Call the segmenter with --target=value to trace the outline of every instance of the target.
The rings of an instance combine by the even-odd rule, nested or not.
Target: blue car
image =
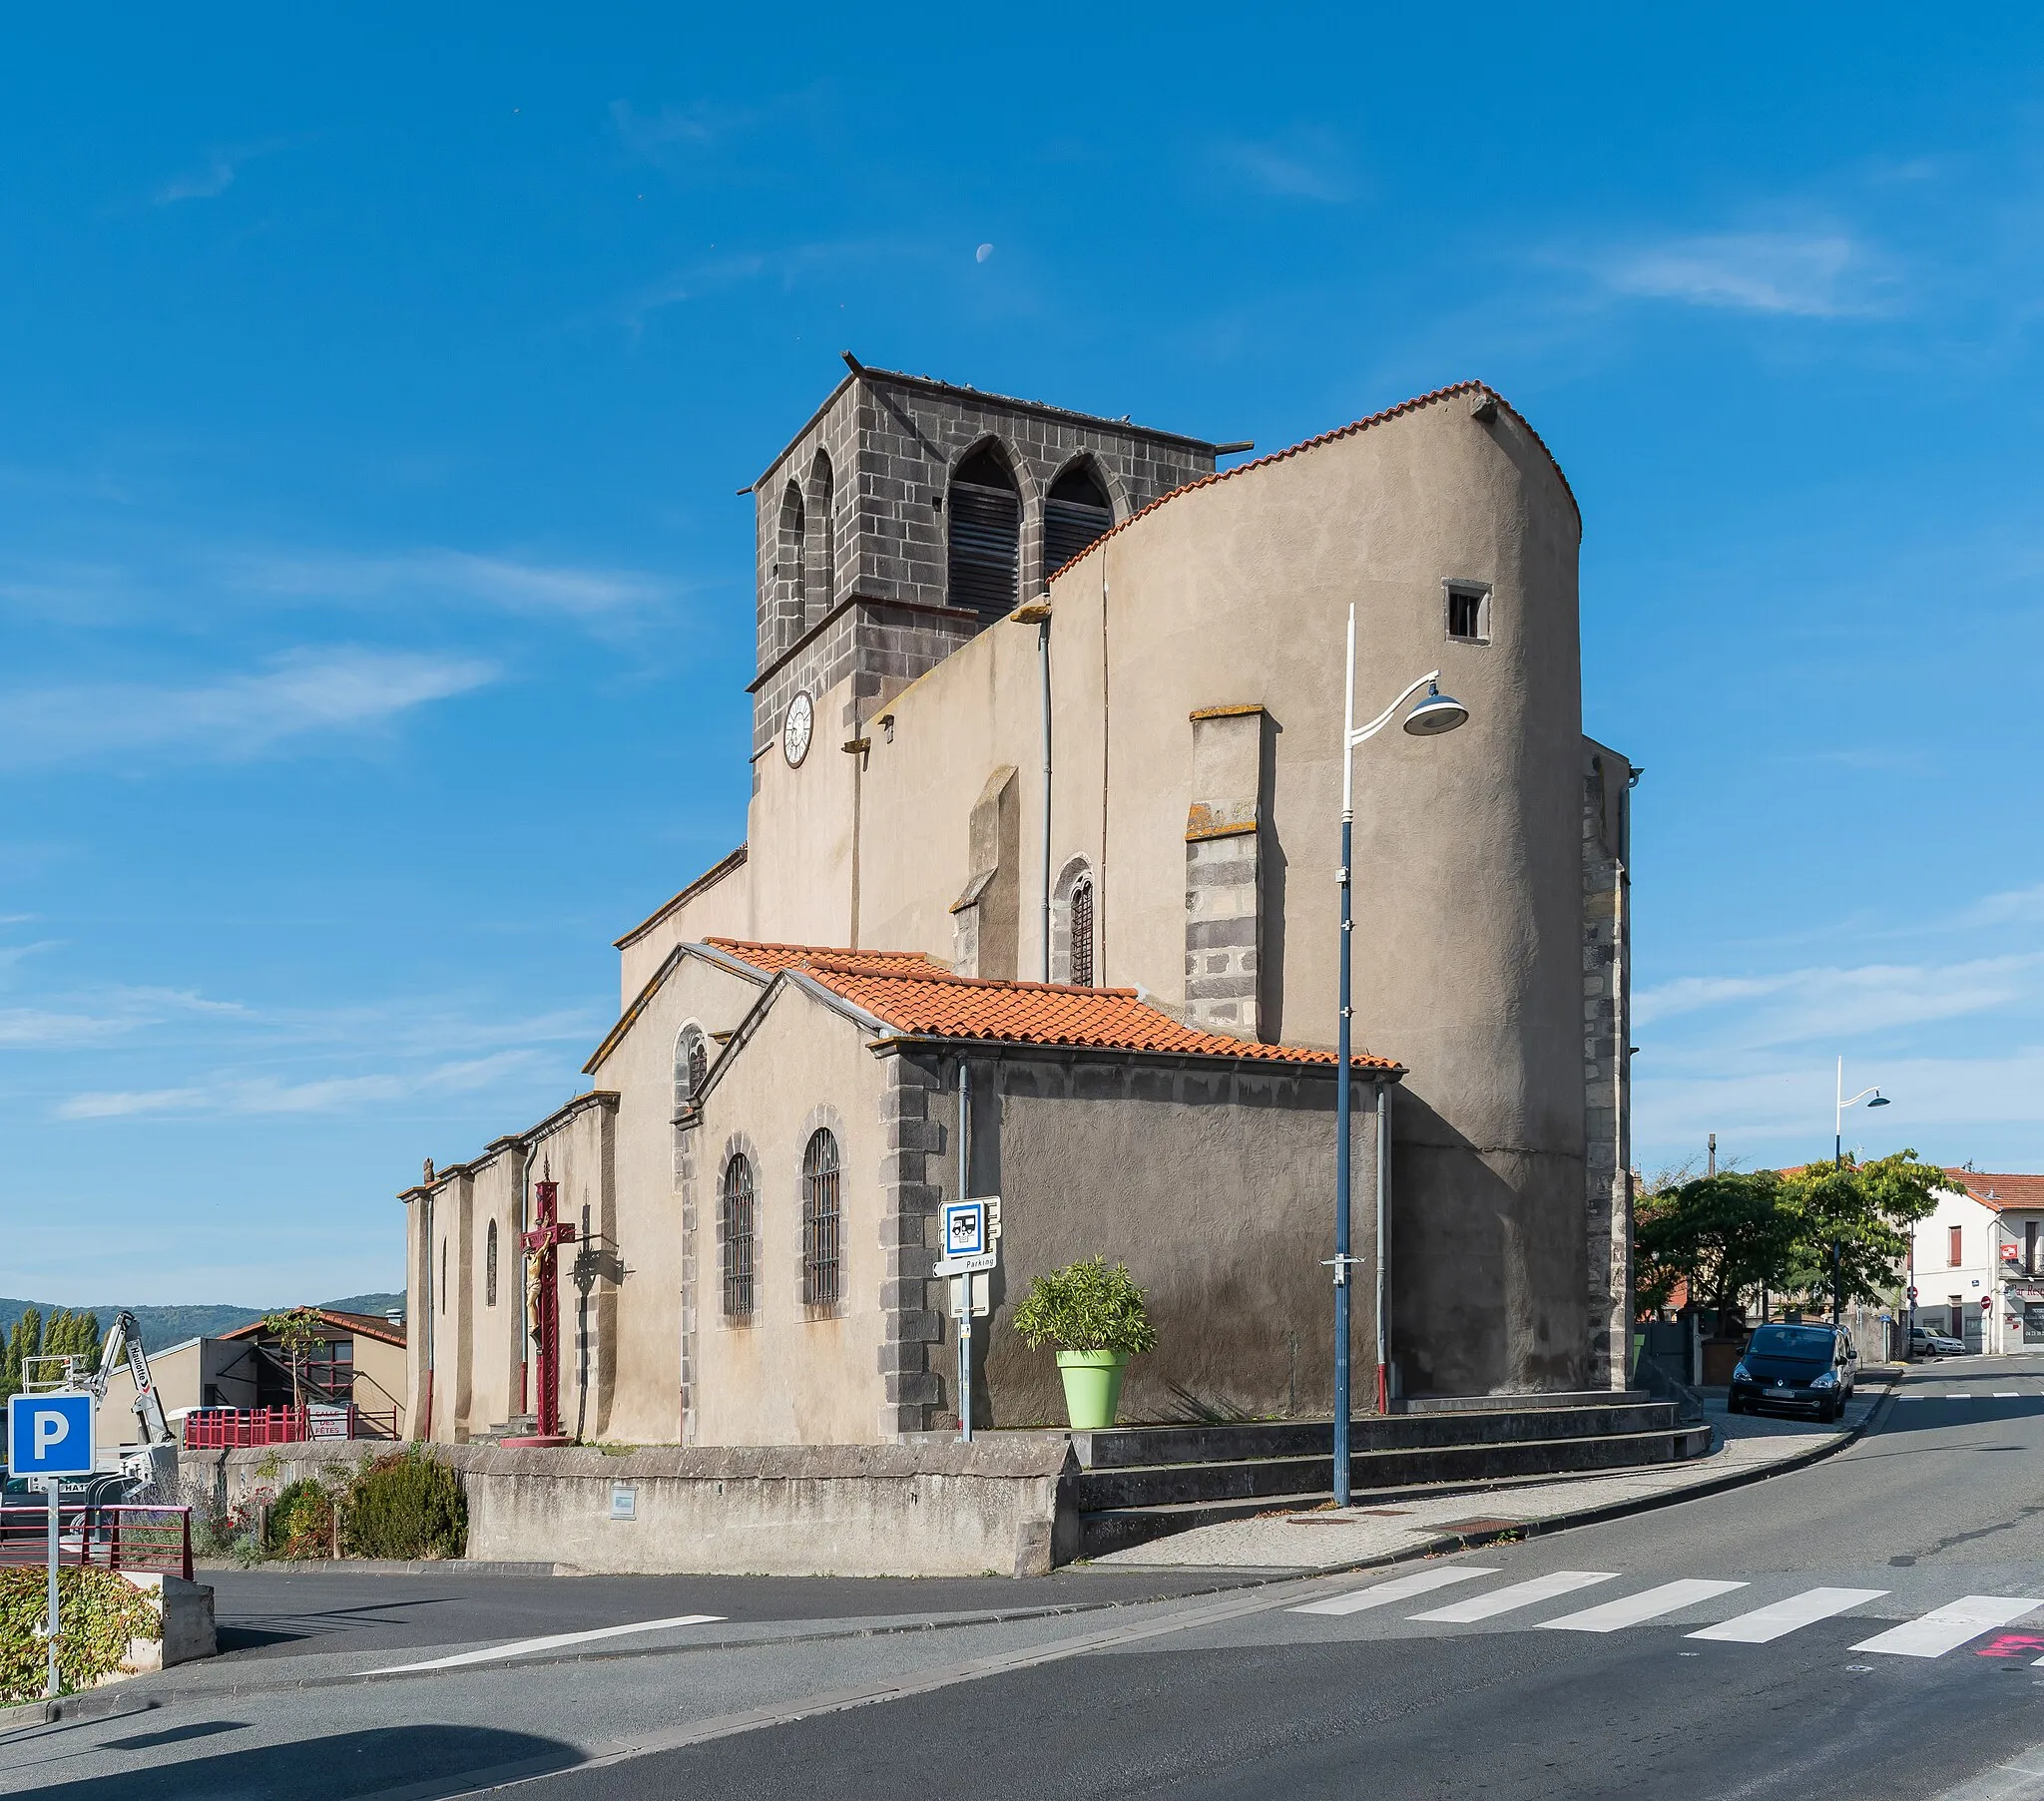
[[[1852,1395],[1858,1359],[1848,1332],[1830,1325],[1769,1324],[1756,1329],[1733,1375],[1728,1397],[1729,1413],[1758,1413],[1765,1409],[1811,1413],[1823,1423],[1835,1421]]]

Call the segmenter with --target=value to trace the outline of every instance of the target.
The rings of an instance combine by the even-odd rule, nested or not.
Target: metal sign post
[[[949,1202],[942,1207],[944,1252],[933,1272],[950,1279],[951,1314],[958,1326],[958,1384],[961,1441],[972,1442],[970,1395],[973,1318],[991,1313],[990,1276],[997,1264],[1000,1229],[1000,1203],[998,1195]]]
[[[48,1494],[48,1577],[45,1630],[47,1650],[46,1695],[53,1699],[59,1694],[59,1587],[62,1478],[69,1476],[90,1476],[94,1469],[94,1396],[87,1391],[11,1396],[8,1406],[7,1458],[9,1475],[44,1479]]]

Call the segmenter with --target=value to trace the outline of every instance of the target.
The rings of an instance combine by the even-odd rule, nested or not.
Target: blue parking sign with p
[[[9,1475],[17,1476],[80,1476],[94,1473],[93,1397],[87,1393],[53,1393],[36,1395],[15,1395],[9,1399],[7,1446]]]

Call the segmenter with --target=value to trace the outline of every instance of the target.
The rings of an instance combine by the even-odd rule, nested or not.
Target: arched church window
[[[841,1297],[840,1233],[841,1205],[838,1147],[833,1133],[824,1127],[812,1132],[804,1152],[802,1167],[802,1302],[809,1307],[835,1306]]]
[[[677,1039],[674,1064],[674,1101],[677,1116],[700,1096],[707,1076],[709,1057],[706,1038],[699,1026],[692,1022],[683,1028]]]
[[[788,650],[805,628],[805,565],[807,553],[804,505],[799,485],[791,479],[785,491],[779,517],[773,587],[775,613],[773,642],[776,652]]]
[[[1070,905],[1071,981],[1072,985],[1091,987],[1094,983],[1094,883],[1089,873],[1081,876],[1073,886]]]
[[[1021,496],[1011,469],[992,444],[977,448],[958,465],[950,480],[945,503],[949,514],[948,605],[976,612],[984,622],[1003,617],[1017,605],[1021,515]]]
[[[1052,485],[1045,503],[1043,572],[1046,579],[1114,527],[1113,507],[1095,465],[1083,460],[1067,468]]]
[[[833,471],[828,457],[819,448],[811,465],[806,503],[804,630],[817,624],[828,614],[834,598]]]
[[[723,1309],[726,1318],[750,1318],[755,1308],[756,1193],[750,1160],[741,1152],[733,1155],[726,1167],[722,1189],[719,1228],[722,1255]]]
[[[485,1254],[485,1306],[494,1307],[497,1303],[498,1269],[498,1223],[493,1217],[487,1224]]]
[[[1091,868],[1086,859],[1074,857],[1063,868],[1052,888],[1050,979],[1056,983],[1093,987],[1097,979],[1097,887]]]

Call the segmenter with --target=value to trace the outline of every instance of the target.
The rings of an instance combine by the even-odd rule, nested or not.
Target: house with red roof
[[[405,1190],[412,1343],[406,1416],[425,1437],[526,1436],[542,1415],[565,1439],[716,1445],[890,1442],[921,1431],[1043,1425],[1062,1418],[1052,1360],[1020,1343],[1011,1318],[1034,1276],[1093,1253],[1126,1263],[1146,1292],[1161,1341],[1130,1373],[1124,1419],[1325,1418],[1330,1404],[1345,680],[1352,630],[1355,719],[1388,727],[1352,748],[1354,1361],[1407,1399],[1623,1389],[1630,1335],[1630,762],[1583,733],[1575,495],[1533,427],[1490,387],[1458,382],[1265,457],[1224,467],[1235,446],[849,363],[848,374],[753,485],[758,574],[747,839],[619,937],[621,1012],[562,1109]],[[999,1194],[1004,1232],[965,1364],[937,1235],[947,1199]],[[1394,728],[1430,684],[1467,716],[1438,737]]]
[[[1908,1282],[1916,1290],[1915,1323],[1962,1341],[1971,1351],[1999,1354],[2044,1344],[2044,1174],[1987,1173],[1960,1166],[1946,1170],[1951,1183],[1938,1191],[1938,1210],[1913,1227]]]

